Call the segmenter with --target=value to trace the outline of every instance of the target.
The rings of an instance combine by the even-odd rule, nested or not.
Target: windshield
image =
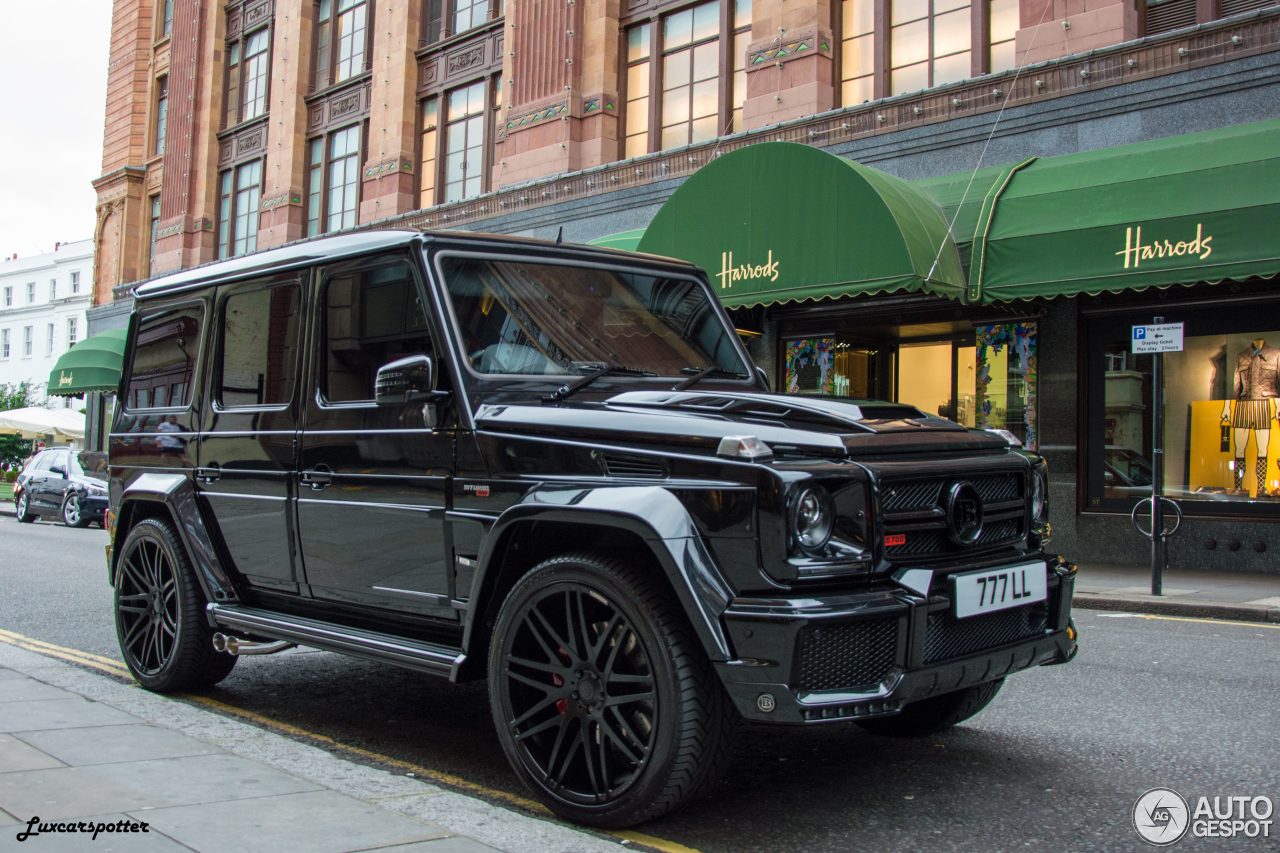
[[[611,365],[666,376],[680,376],[712,367],[745,378],[751,375],[735,345],[733,329],[727,328],[713,308],[704,288],[693,280],[597,268],[448,256],[441,258],[441,269],[469,364],[478,373],[504,375],[571,375]]]

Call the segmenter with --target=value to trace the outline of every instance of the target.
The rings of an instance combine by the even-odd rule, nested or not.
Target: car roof
[[[560,243],[534,238],[461,231],[428,232],[400,229],[382,229],[301,240],[279,247],[193,267],[141,283],[134,288],[133,295],[139,299],[147,299],[203,285],[213,280],[236,279],[296,267],[420,243],[440,243],[491,249],[553,249],[581,257],[591,256],[605,262],[640,258],[647,262],[687,272],[694,269],[693,265],[681,260],[574,243]]]

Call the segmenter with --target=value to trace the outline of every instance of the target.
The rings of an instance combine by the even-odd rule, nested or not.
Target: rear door
[[[66,470],[66,452],[58,450],[47,450],[35,461],[30,479],[27,485],[30,496],[28,502],[32,510],[41,513],[48,513],[53,505],[51,491],[62,486],[66,475],[52,470],[56,467]]]
[[[300,335],[305,308],[302,283],[297,272],[258,280],[219,286],[216,293],[212,361],[203,411],[196,485],[203,506],[221,532],[219,536],[239,573],[255,589],[295,594],[299,592],[295,535],[291,504],[296,476],[296,453]]]
[[[336,263],[322,269],[308,353],[310,382],[300,449],[297,515],[306,581],[316,599],[382,608],[457,621],[457,613],[450,604],[452,575],[447,570],[444,512],[454,457],[454,431],[450,424],[436,425],[436,406],[418,403],[378,407],[373,401],[377,368],[402,356],[426,354],[439,366],[434,345],[433,323],[425,309],[419,271],[405,256],[397,254]]]

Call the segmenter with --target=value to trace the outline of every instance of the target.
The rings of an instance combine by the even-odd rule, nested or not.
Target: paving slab
[[[33,746],[9,734],[0,734],[0,774],[15,772],[56,768],[64,766],[63,762]]]
[[[499,853],[498,848],[491,847],[473,839],[462,836],[451,836],[446,838],[390,847],[375,848],[380,853]]]
[[[234,756],[218,754],[0,774],[0,801],[14,815],[39,815],[50,820],[147,808],[222,802],[316,790],[321,786],[269,768],[259,763]]]
[[[22,732],[17,738],[67,765],[80,766],[222,753],[222,749],[176,732],[140,723],[123,725],[28,732]]]
[[[28,837],[22,843],[15,840],[18,832],[25,831],[27,820],[17,821],[15,827],[0,833],[0,853],[92,853],[191,853],[190,849],[154,830],[127,832],[99,832],[95,841],[92,832],[67,832],[45,833]],[[76,823],[84,823],[116,825],[120,822],[136,823],[146,819],[118,813],[77,818]],[[45,823],[55,822],[41,816]]]
[[[3,711],[0,715],[0,732],[14,732],[124,724],[135,722],[135,717],[109,706],[77,697],[73,698],[7,702],[3,704]]]
[[[326,790],[306,793],[191,806],[156,809],[135,813],[136,818],[148,820],[155,829],[196,850],[271,851],[275,853],[343,853],[445,837],[447,833],[435,825],[389,813],[380,807]]]
[[[29,678],[10,678],[0,682],[0,703],[6,703],[18,701],[31,701],[80,698],[74,694],[37,680]]]
[[[1280,607],[1280,596],[1271,596],[1249,601],[1245,603],[1270,607]]]
[[[11,669],[0,667],[0,681],[3,681],[13,679],[25,679],[29,677],[23,673],[15,671]]]

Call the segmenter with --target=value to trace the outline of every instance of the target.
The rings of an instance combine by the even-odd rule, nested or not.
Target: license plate
[[[958,619],[1021,606],[1045,600],[1047,596],[1047,573],[1043,561],[1021,565],[989,569],[951,576],[952,583],[954,614]]]

